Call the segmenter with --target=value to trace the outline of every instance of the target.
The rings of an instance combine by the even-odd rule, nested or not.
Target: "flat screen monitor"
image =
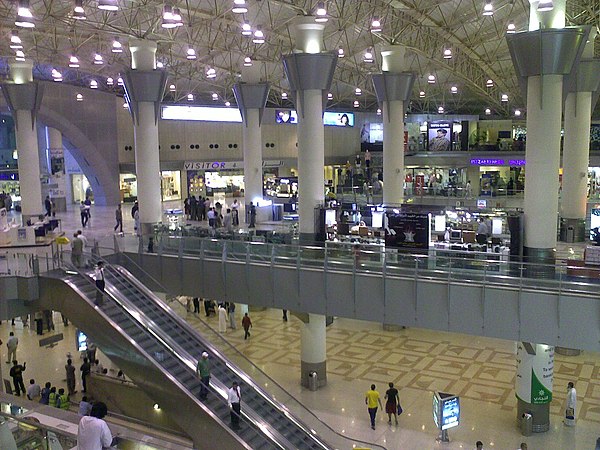
[[[450,233],[450,241],[453,242],[458,242],[462,240],[462,230],[456,230],[452,229]]]
[[[295,212],[297,208],[297,204],[295,203],[284,203],[284,212],[291,213]]]
[[[77,351],[79,352],[86,351],[87,349],[87,337],[85,333],[84,334],[80,329],[76,330],[76,337]]]
[[[512,132],[509,130],[502,130],[498,131],[498,138],[503,139],[510,139],[511,137]]]

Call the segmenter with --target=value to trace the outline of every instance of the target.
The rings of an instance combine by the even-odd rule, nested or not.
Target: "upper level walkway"
[[[600,285],[592,280],[568,275],[566,265],[549,266],[472,258],[399,253],[395,250],[369,251],[312,246],[287,245],[231,240],[205,239],[187,236],[154,235],[153,248],[148,252],[147,237],[140,242],[136,237],[118,237],[115,242],[122,258],[116,259],[135,274],[145,278],[144,271],[172,291],[187,295],[286,309],[298,312],[322,314],[399,325],[471,334],[520,341],[543,342],[553,345],[598,351],[600,347],[600,302],[598,295]],[[136,272],[136,263],[143,269]]]

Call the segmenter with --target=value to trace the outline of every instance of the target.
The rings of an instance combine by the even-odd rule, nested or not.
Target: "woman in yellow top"
[[[370,418],[371,422],[371,428],[375,431],[375,420],[378,408],[378,405],[383,408],[381,401],[379,392],[375,390],[376,388],[375,384],[372,384],[369,391],[366,392],[365,397],[365,404],[367,404]]]

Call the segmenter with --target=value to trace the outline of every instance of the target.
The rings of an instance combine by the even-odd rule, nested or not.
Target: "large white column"
[[[244,172],[245,195],[246,203],[252,202],[256,205],[257,201],[262,200],[263,196],[262,155],[262,137],[259,117],[260,113],[259,109],[252,108],[246,110],[245,122],[243,125],[243,150]]]
[[[308,322],[304,323],[301,328],[301,358],[302,384],[306,386],[309,374],[314,371],[319,378],[319,386],[326,385],[326,319],[324,315],[312,314],[308,314]]]
[[[50,183],[55,186],[52,192],[52,197],[55,204],[56,211],[61,212],[66,211],[67,203],[67,182],[64,167],[64,152],[62,134],[59,130],[51,127],[46,127],[45,133],[46,143],[46,149],[48,161],[47,163],[50,167]],[[53,173],[52,162],[53,158],[61,160],[62,158],[62,170]]]
[[[137,82],[136,74],[141,72],[152,74],[154,80],[160,81],[161,76],[156,69],[156,43],[148,40],[133,40],[129,44],[132,58],[131,71],[126,74],[126,89],[132,103],[130,107],[133,111],[135,155],[140,224],[144,233],[149,233],[152,225],[162,220],[161,189],[158,125],[156,106],[162,99],[163,86],[160,82],[150,85]]]
[[[18,168],[23,222],[30,218],[34,218],[43,213],[42,192],[40,178],[40,167],[38,139],[35,116],[31,109],[16,109],[13,113],[15,118],[16,130],[16,143],[18,158]],[[10,76],[14,83],[26,85],[33,82],[32,70],[33,66],[32,61],[10,63]]]
[[[383,102],[383,181],[383,204],[388,205],[402,204],[404,197],[403,185],[405,176],[404,159],[404,102],[400,100]]]
[[[383,113],[383,204],[392,206],[403,203],[404,197],[404,191],[403,187],[405,176],[404,153],[404,108],[405,102],[409,101],[416,74],[404,71],[406,67],[405,58],[405,47],[401,45],[391,45],[381,48],[382,73],[373,75],[372,80],[379,101],[382,105]]]
[[[562,95],[563,75],[545,75],[543,76],[532,76],[528,78],[527,105],[527,133],[524,212],[524,244],[526,248],[549,252],[556,246],[557,228],[560,155]],[[542,91],[543,97],[539,98]]]
[[[324,137],[322,93],[320,90],[308,90],[298,93],[298,105],[303,95],[303,111],[299,116],[297,129],[298,149],[298,173],[299,203],[298,207],[299,217],[299,230],[301,238],[305,236],[307,241],[314,240],[314,235],[316,231],[315,208],[324,201]]]

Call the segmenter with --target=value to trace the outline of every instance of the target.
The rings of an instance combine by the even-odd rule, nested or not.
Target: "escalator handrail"
[[[214,420],[224,428],[243,446],[249,450],[253,450],[236,433],[232,433],[229,427],[210,409],[196,398],[181,382],[165,369],[132,338],[111,318],[99,307],[96,306],[88,296],[84,293],[73,283],[68,280],[59,279],[66,284],[100,314],[112,328],[118,331],[142,356],[149,361],[173,383],[183,392],[193,399],[195,403],[199,406]],[[93,287],[96,291],[100,292],[89,275],[73,265],[63,261],[64,269],[76,273]],[[126,307],[116,298],[110,292],[104,291],[103,295],[109,295],[117,305],[121,307],[123,312],[131,318],[136,325],[143,331],[148,332],[148,330],[144,330],[141,323],[132,315],[128,312]],[[255,427],[260,434],[261,432],[259,428]]]
[[[241,369],[237,365],[227,362],[234,372],[247,383],[250,384],[268,401],[283,412],[286,416],[295,421],[299,419],[291,413],[288,408],[278,402],[274,405],[274,400],[270,398],[270,394],[266,392],[258,385]],[[244,360],[271,383],[283,392],[289,392],[251,361],[241,352],[218,333],[207,323],[200,318],[198,318],[207,328],[211,330],[216,337],[240,358]],[[320,419],[311,409],[306,406],[295,397],[288,393],[301,408],[303,408],[303,412],[313,417],[329,431],[343,440],[366,444],[375,449],[385,450],[385,447],[361,440],[342,435]],[[186,321],[177,314],[164,302],[161,301],[156,303],[165,313],[169,315],[183,327],[194,336],[197,336],[197,331]],[[130,280],[135,283],[137,288],[144,291],[149,295],[155,296],[155,294],[128,271],[124,267],[116,265],[111,265],[105,262],[110,267],[122,272],[126,273]],[[220,355],[220,353],[208,340],[202,343],[216,355]],[[136,266],[145,275],[147,274],[138,264],[125,254],[121,253],[120,255]],[[310,435],[314,435],[312,429],[303,423],[297,425],[300,426]],[[166,287],[159,282],[154,280],[165,292],[171,294]]]
[[[242,370],[230,362],[223,359],[215,348],[198,338],[197,331],[192,328],[158,298],[157,305],[189,333],[194,338],[212,351],[214,355],[219,357],[226,366],[255,391],[274,408],[281,413],[297,427],[324,449],[328,448],[327,444],[321,442],[315,434],[310,432],[310,428],[303,424],[285,408],[281,404],[277,403],[266,393]],[[135,311],[139,317],[135,313],[131,316],[138,322],[191,370],[195,373],[195,369],[197,360],[190,355],[188,351],[168,335],[160,335],[161,327],[148,317],[134,304],[125,296],[120,296],[119,301],[127,312]],[[121,273],[118,266],[107,264],[108,271],[117,270],[118,274],[115,277],[122,286],[129,287],[119,277],[124,276],[140,291],[149,298],[156,299],[155,295],[146,287],[135,279],[132,274],[121,268],[126,274]],[[286,438],[276,431],[270,430],[271,438],[283,448],[290,448],[290,444]],[[242,410],[242,415],[247,415],[257,428],[268,434],[256,421],[260,416],[256,411],[252,417]],[[224,384],[220,383],[222,396],[227,388]],[[118,295],[122,293],[116,287]]]

